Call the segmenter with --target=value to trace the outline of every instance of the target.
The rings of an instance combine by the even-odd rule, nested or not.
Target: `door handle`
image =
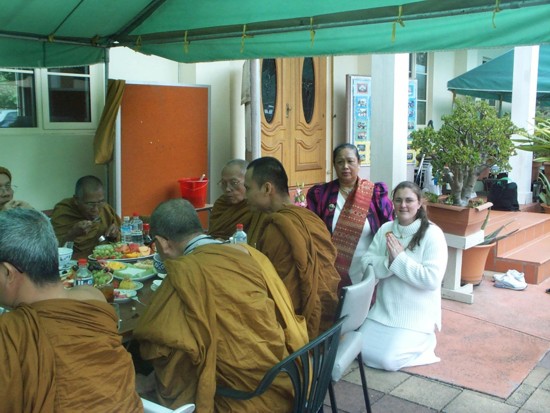
[[[287,102],[286,107],[286,118],[290,117],[289,116],[289,112],[291,111],[291,108],[289,104]]]

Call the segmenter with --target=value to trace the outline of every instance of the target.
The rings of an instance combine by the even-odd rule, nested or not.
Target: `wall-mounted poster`
[[[350,75],[346,75],[346,82],[347,117],[346,128],[347,141],[357,146],[361,161],[361,166],[370,166],[370,140],[371,102],[371,78],[366,76]]]
[[[412,131],[416,130],[417,124],[417,80],[410,78],[408,88],[408,120],[407,157],[407,163],[412,164],[416,163],[416,152],[411,148],[411,144],[412,140],[410,135]]]

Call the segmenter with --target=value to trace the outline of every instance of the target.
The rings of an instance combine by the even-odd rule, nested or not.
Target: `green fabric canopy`
[[[501,100],[507,102],[512,102],[512,96],[514,54],[512,50],[447,82],[447,86],[449,90],[457,94],[465,95],[489,99]],[[541,104],[546,106],[550,105],[550,45],[541,45],[539,51],[539,57],[537,91],[537,101]]]
[[[109,47],[126,46],[143,53],[156,55],[180,62],[191,62],[276,57],[428,51],[541,44],[550,42],[550,1],[536,0],[309,0],[280,0],[275,2],[262,0],[11,0],[2,2],[0,14],[0,67],[54,67],[89,64],[106,60]]]

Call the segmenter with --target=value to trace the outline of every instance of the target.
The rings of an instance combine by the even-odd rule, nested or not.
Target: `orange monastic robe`
[[[208,234],[216,238],[220,238],[226,240],[234,234],[237,223],[242,223],[245,232],[247,233],[249,244],[254,245],[249,241],[255,237],[254,233],[256,229],[261,227],[264,218],[267,214],[260,212],[251,212],[247,204],[246,199],[237,204],[230,204],[225,196],[221,195],[215,202],[210,215],[209,221]]]
[[[157,386],[157,396],[162,403],[172,408],[191,402],[196,404],[197,412],[287,412],[291,410],[293,397],[288,377],[280,376],[262,396],[246,401],[236,400],[215,396],[216,385],[248,391],[253,390],[267,371],[288,355],[308,342],[306,327],[303,318],[295,316],[288,293],[269,260],[251,247],[246,246],[250,255],[230,245],[212,244],[198,247],[188,255],[165,262],[168,274],[134,331],[134,336],[140,343],[141,356],[154,364]]]
[[[337,289],[340,277],[334,265],[337,252],[331,240],[331,236],[322,220],[311,211],[305,208],[291,205],[271,214],[265,219],[260,238],[257,244],[258,249],[270,259],[288,290],[292,299],[296,313],[304,316],[307,323],[309,336],[313,338],[330,327],[333,323],[338,302]]]
[[[87,412],[143,412],[141,400],[135,389],[135,374],[131,356],[122,345],[117,329],[117,317],[111,305],[96,300],[82,301],[63,299],[51,299],[28,305],[21,305],[14,310],[0,316],[0,352],[3,364],[0,376],[0,413]]]

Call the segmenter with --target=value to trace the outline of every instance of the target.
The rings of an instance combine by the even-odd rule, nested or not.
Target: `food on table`
[[[151,248],[146,246],[135,243],[122,243],[118,243],[99,245],[95,247],[92,253],[92,258],[97,260],[106,259],[125,259],[138,258],[144,256],[151,255],[152,253]]]
[[[125,278],[119,283],[119,289],[124,289],[131,290],[135,289],[137,285],[136,285],[134,281],[132,281],[129,277]]]
[[[107,263],[93,262],[88,262],[88,269],[92,274],[94,281],[94,286],[98,286],[106,284],[111,282],[113,278],[112,274],[113,270],[109,268],[106,264]],[[78,270],[78,266],[74,265],[61,275],[60,277],[65,288],[72,288],[74,285],[74,281]]]
[[[139,261],[132,265],[135,267],[142,269],[146,269],[148,270],[153,268],[154,266],[154,261],[150,259],[146,259],[146,260]]]
[[[110,270],[115,271],[121,270],[126,268],[126,265],[120,262],[114,261],[106,261],[105,264]]]

